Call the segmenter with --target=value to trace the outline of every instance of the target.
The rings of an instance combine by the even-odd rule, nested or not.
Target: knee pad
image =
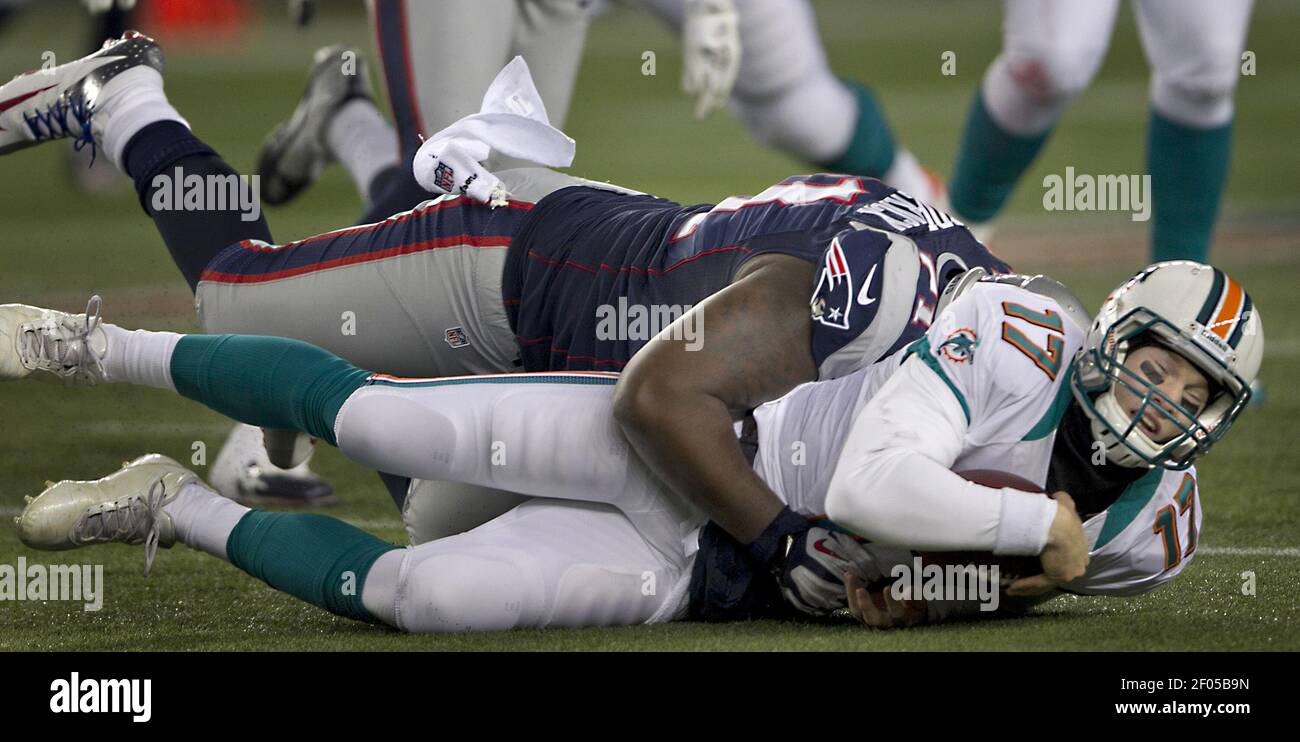
[[[1174,74],[1154,73],[1151,85],[1151,103],[1158,113],[1177,123],[1196,128],[1215,128],[1223,125],[1232,119],[1234,111],[1234,97],[1238,74],[1237,64],[1219,65],[1214,69],[1207,63],[1184,73]]]
[[[455,460],[458,443],[457,428],[448,417],[403,395],[401,389],[391,389],[380,386],[368,386],[353,395],[339,411],[338,446],[347,457],[366,466],[395,475],[415,478],[437,476],[438,469]]]
[[[1009,54],[1000,59],[1004,62],[1007,74],[1017,90],[1027,97],[1043,105],[1065,105],[1085,90],[1098,70],[1106,50],[1106,45],[1067,45],[1056,48]]]
[[[543,579],[523,556],[503,551],[498,555],[439,553],[427,556],[412,564],[401,579],[396,606],[396,618],[399,628],[414,633],[438,633],[505,630],[517,627],[538,625],[545,613]]]

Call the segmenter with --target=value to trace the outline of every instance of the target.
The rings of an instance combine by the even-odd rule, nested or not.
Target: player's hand
[[[1015,580],[1007,589],[1009,595],[1023,597],[1042,595],[1083,575],[1089,562],[1088,548],[1081,522],[1071,497],[1064,491],[1051,495],[1058,503],[1057,513],[1050,527],[1047,543],[1040,555],[1044,573]]]
[[[97,14],[104,13],[116,6],[119,10],[128,11],[133,9],[136,4],[136,0],[82,0],[83,5],[92,13]]]
[[[847,572],[860,575],[865,564],[871,563],[871,557],[852,536],[815,526],[788,537],[788,548],[777,572],[777,581],[785,601],[802,613],[815,616],[824,616],[846,607],[847,601],[842,575]]]
[[[695,113],[696,119],[703,119],[727,102],[738,75],[741,52],[738,15],[731,0],[687,0],[683,29],[683,70],[682,87],[684,92],[697,98]]]
[[[849,613],[868,628],[883,629],[910,627],[924,622],[927,616],[925,600],[894,599],[890,586],[877,593],[869,593],[860,578],[847,571],[842,577]]]

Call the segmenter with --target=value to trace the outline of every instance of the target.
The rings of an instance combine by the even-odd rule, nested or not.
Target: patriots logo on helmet
[[[837,237],[831,243],[824,257],[824,262],[817,285],[813,294],[813,319],[821,324],[844,330],[849,329],[849,314],[853,300],[853,283],[848,262]]]

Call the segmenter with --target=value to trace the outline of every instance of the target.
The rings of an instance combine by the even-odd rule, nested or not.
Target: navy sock
[[[158,175],[182,172],[186,178],[195,175],[205,179],[209,176],[225,177],[238,174],[211,148],[195,136],[186,126],[175,121],[161,121],[145,127],[129,141],[123,155],[123,168],[133,180],[142,207],[153,220],[178,268],[193,292],[205,267],[223,249],[242,240],[253,239],[272,242],[271,234],[263,216],[251,221],[244,221],[244,212],[236,209],[193,209],[177,208],[157,210],[149,208],[155,192],[154,180]]]
[[[412,209],[422,202],[438,196],[425,190],[415,179],[410,166],[410,159],[403,159],[399,163],[380,172],[374,177],[369,188],[370,206],[360,219],[359,224],[367,224],[380,221],[394,214]]]
[[[990,220],[999,213],[1021,177],[1030,166],[1050,135],[1051,130],[1035,136],[1019,136],[1005,130],[993,120],[984,104],[982,91],[977,91],[966,120],[959,148],[959,156],[949,188],[950,202],[954,213],[963,220],[981,222]]]

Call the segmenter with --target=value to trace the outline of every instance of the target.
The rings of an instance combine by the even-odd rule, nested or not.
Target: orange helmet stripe
[[[1225,274],[1226,284],[1224,291],[1224,296],[1216,316],[1208,328],[1222,339],[1226,341],[1239,317],[1244,305],[1245,293],[1237,282]]]

